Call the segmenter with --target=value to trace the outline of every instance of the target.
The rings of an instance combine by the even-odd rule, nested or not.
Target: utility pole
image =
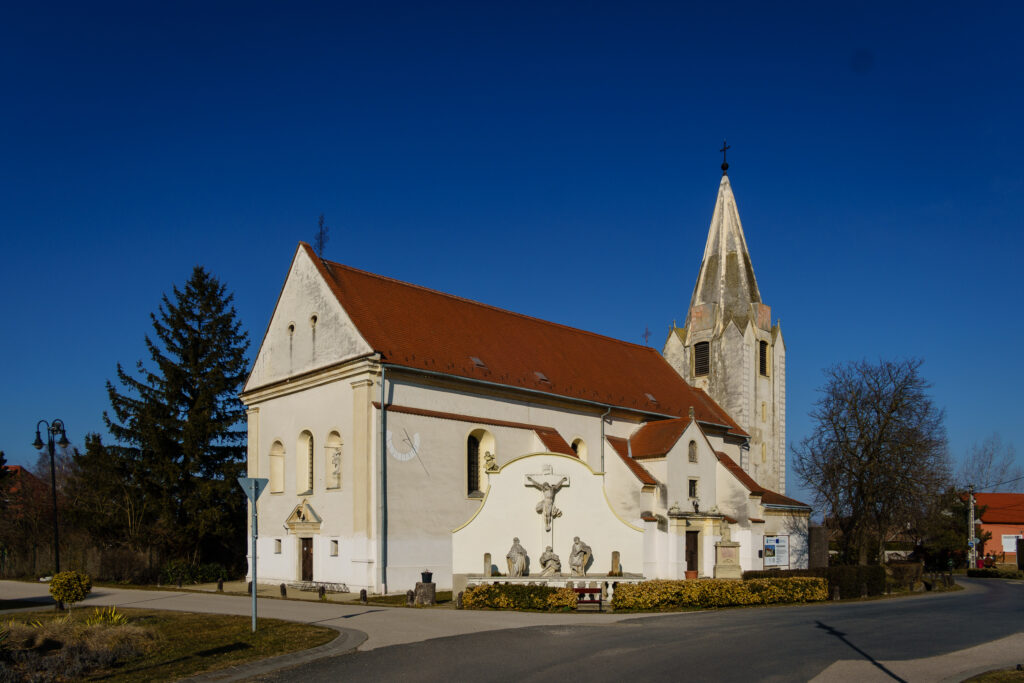
[[[976,559],[975,530],[975,506],[974,489],[973,485],[968,485],[969,516],[968,540],[969,540],[968,568],[972,569],[976,567]]]

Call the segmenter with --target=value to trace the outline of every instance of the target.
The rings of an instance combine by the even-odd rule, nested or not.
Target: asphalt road
[[[910,676],[892,661],[933,658],[1024,632],[1024,582],[964,580],[968,591],[863,602],[714,611],[632,619],[608,626],[556,625],[492,631],[422,641],[327,658],[260,678],[269,681],[393,680],[398,681],[539,681],[543,680],[628,681],[635,680],[770,681],[845,680],[943,680],[941,662]],[[1024,662],[1024,650],[1008,654]],[[1012,640],[1015,650],[1023,641]]]

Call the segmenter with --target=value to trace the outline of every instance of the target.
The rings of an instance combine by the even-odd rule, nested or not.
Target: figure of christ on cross
[[[558,483],[553,485],[547,482],[538,482],[531,476],[527,476],[529,483],[527,485],[538,489],[543,494],[543,498],[536,506],[536,512],[543,515],[545,522],[545,530],[550,532],[552,519],[561,516],[561,511],[556,508],[554,504],[554,495],[567,483],[568,478],[563,476]]]

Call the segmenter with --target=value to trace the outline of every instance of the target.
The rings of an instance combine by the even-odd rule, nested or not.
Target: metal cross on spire
[[[727,162],[727,150],[731,148],[727,143],[726,140],[723,140],[723,148],[718,151],[723,152],[723,162],[721,166],[723,173],[723,175],[727,175],[727,173],[729,166]]]

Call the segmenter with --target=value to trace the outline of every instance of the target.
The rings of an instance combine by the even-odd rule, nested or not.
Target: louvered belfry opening
[[[760,341],[759,346],[759,371],[762,376],[768,376],[768,343],[765,341]]]
[[[694,372],[695,376],[705,376],[709,374],[710,364],[710,342],[698,342],[694,347]]]

